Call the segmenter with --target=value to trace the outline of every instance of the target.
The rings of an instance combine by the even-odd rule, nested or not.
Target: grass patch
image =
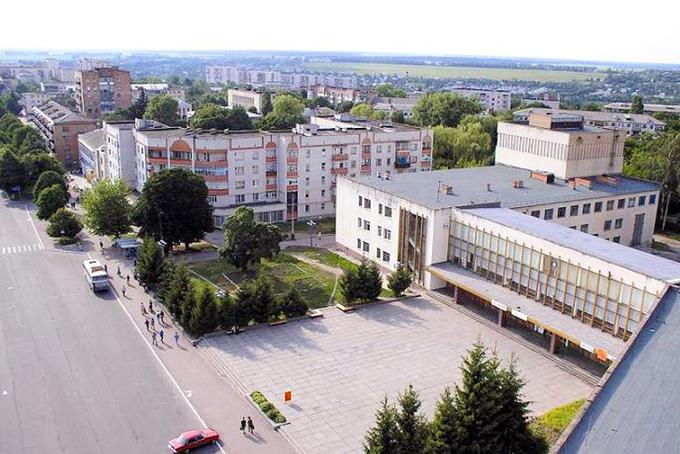
[[[342,269],[343,271],[350,270],[355,270],[358,266],[357,264],[335,253],[323,248],[316,248],[299,246],[287,247],[287,251],[298,253],[304,255],[304,256],[329,266]]]
[[[187,264],[188,268],[219,287],[226,289],[230,291],[235,291],[236,287],[231,284],[224,276],[225,273],[233,272],[237,269],[220,259],[216,260],[192,263]]]
[[[275,423],[279,424],[283,424],[287,421],[285,417],[260,391],[253,391],[249,394],[251,398],[267,417]]]
[[[669,250],[668,244],[654,240],[652,240],[652,246],[651,244],[652,249],[660,251],[665,251]]]
[[[309,220],[313,220],[316,224],[314,232],[320,232],[323,234],[335,234],[335,217],[325,217],[327,218],[299,220],[295,222],[295,234],[308,234],[310,230],[310,226],[306,225]],[[277,224],[283,234],[290,234],[290,222]]]
[[[585,81],[589,79],[604,79],[605,75],[601,73],[589,72],[530,69],[471,67],[444,66],[371,63],[317,62],[304,64],[306,68],[312,71],[353,73],[362,74],[395,74],[405,76],[407,72],[410,77],[437,78],[456,78],[502,80],[527,80],[543,82],[558,82]]]
[[[543,436],[550,445],[554,444],[555,442],[570,423],[576,414],[586,402],[584,398],[559,407],[554,408],[543,415],[533,420],[530,425],[531,429],[536,433]]]

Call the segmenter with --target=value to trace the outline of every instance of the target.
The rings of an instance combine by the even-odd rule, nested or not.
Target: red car
[[[168,442],[169,449],[174,453],[187,453],[192,449],[198,448],[210,444],[215,444],[220,440],[220,436],[218,432],[213,429],[196,429],[181,433],[177,438],[176,438]]]

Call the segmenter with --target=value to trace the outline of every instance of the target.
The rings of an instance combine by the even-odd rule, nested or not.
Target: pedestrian
[[[160,337],[161,343],[164,343],[164,331],[162,329],[159,331],[159,335]]]
[[[137,258],[134,258],[133,263],[133,265],[136,269],[137,263]]]
[[[153,331],[151,337],[152,335],[152,344],[158,346],[157,339],[157,335],[155,331]]]
[[[126,287],[124,283],[122,286],[122,293],[125,298],[126,296]]]
[[[179,347],[179,343],[180,337],[177,331],[176,330],[174,334],[174,338],[176,346],[177,347]]]
[[[121,270],[119,265],[117,268],[117,274],[119,277],[123,277],[122,276]]]
[[[161,320],[160,311],[156,312],[156,317],[159,324],[160,325],[162,325]]]
[[[246,425],[246,421],[245,417],[243,417],[240,424],[240,428],[241,432],[245,435]]]
[[[153,308],[153,304],[152,300],[149,300],[148,309],[149,307],[149,312],[153,313],[154,312]]]
[[[248,430],[250,434],[253,434],[255,429],[254,424],[250,416],[249,416],[247,420],[247,422]]]
[[[151,317],[150,320],[151,327],[155,332],[155,322],[153,317]]]
[[[147,331],[150,331],[149,326],[149,319],[145,318],[145,323]]]
[[[163,324],[165,323],[164,318],[164,311],[161,309],[159,312],[160,316],[160,320]]]
[[[107,264],[104,264],[104,268],[107,275],[108,275],[108,269]]]
[[[146,309],[143,303],[140,302],[140,311],[143,316],[146,317],[147,313]]]
[[[129,286],[130,279],[130,275],[128,274],[127,273],[126,278],[127,283]]]
[[[100,238],[99,242],[100,248],[101,249],[103,250],[103,242]]]

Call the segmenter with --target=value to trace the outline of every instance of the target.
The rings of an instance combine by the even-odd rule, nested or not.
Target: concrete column
[[[556,354],[557,346],[557,336],[555,333],[551,333],[550,336],[550,341],[549,352],[552,354]]]
[[[453,302],[457,304],[458,304],[458,300],[457,302],[458,296],[458,287],[456,286],[454,286]]]
[[[498,314],[497,323],[499,327],[504,327],[506,324],[506,312],[504,311],[499,308],[497,308]]]

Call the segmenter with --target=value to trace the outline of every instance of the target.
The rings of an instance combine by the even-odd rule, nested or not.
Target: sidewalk
[[[194,348],[179,326],[175,325],[167,311],[163,308],[166,323],[162,327],[164,334],[164,342],[157,337],[158,345],[155,349],[161,360],[178,383],[206,423],[220,432],[223,438],[225,450],[229,453],[295,453],[293,449],[247,399],[243,392],[224,374],[219,374]],[[144,322],[146,317],[142,315],[139,303],[143,303],[147,311],[150,297],[133,278],[132,261],[124,258],[121,252],[110,248],[105,244],[104,250],[92,251],[92,255],[108,265],[112,290],[117,295],[132,318],[148,336],[147,342],[151,342],[151,332],[146,329]],[[240,419],[245,416],[252,416],[257,431],[254,436],[240,434],[239,426]],[[180,333],[179,347],[175,347],[174,332]],[[123,283],[127,287],[126,296],[121,295]],[[125,276],[131,275],[130,285],[126,284]],[[162,307],[154,302],[153,307],[157,312]],[[121,269],[122,277],[116,275],[118,265]],[[158,332],[161,328],[156,319],[155,328]],[[98,239],[92,238],[92,243],[98,243]]]

